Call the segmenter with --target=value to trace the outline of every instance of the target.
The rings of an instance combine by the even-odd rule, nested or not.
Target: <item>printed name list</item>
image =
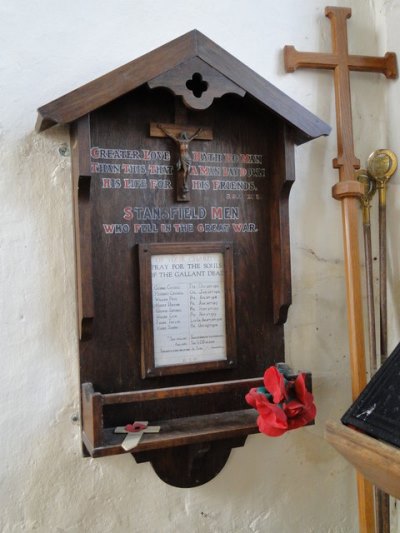
[[[196,254],[155,255],[151,257],[154,347],[155,367],[225,360],[226,354],[224,279],[223,255],[220,253]]]

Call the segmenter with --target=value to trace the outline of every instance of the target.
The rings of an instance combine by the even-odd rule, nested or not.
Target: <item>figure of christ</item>
[[[183,131],[177,136],[170,133],[159,124],[158,125],[159,129],[168,137],[172,139],[177,145],[179,149],[179,159],[176,164],[176,168],[178,172],[178,183],[181,189],[182,196],[186,196],[189,190],[188,189],[187,182],[191,164],[191,158],[189,150],[189,143],[200,134],[202,128],[199,128],[192,136],[188,136],[187,132]]]

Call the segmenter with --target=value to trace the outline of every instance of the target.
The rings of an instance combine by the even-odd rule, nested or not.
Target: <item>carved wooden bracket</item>
[[[215,98],[219,98],[224,95],[229,93],[233,93],[243,97],[246,93],[243,89],[199,58],[196,57],[180,65],[175,69],[162,74],[147,82],[150,88],[163,87],[170,89],[176,96],[182,96],[185,105],[192,109],[201,110],[207,109],[213,102]]]

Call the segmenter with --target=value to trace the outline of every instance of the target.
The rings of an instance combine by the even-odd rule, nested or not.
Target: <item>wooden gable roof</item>
[[[299,144],[323,135],[328,135],[332,128],[241,62],[198,31],[193,30],[188,33],[92,81],[69,93],[39,108],[36,130],[40,132],[56,124],[68,124],[144,84],[179,67],[194,58],[198,58],[246,93],[294,127],[296,131],[295,140]]]

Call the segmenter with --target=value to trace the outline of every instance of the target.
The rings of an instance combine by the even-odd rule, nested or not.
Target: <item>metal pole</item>
[[[359,182],[363,183],[365,187],[365,191],[364,195],[360,197],[360,202],[362,210],[363,222],[364,245],[365,263],[366,288],[367,300],[368,327],[369,349],[370,377],[376,372],[377,366],[376,334],[375,313],[373,278],[373,266],[371,236],[371,226],[370,217],[371,201],[376,191],[376,182],[368,174],[366,169],[361,169],[354,174]]]
[[[395,155],[391,150],[380,150],[373,152],[368,159],[368,173],[375,181],[379,196],[379,285],[380,307],[380,364],[384,363],[388,355],[387,308],[387,251],[386,228],[386,190],[388,181],[395,171],[397,167],[397,159]],[[375,490],[376,508],[376,519],[377,533],[390,533],[390,499],[388,494],[376,488]]]

